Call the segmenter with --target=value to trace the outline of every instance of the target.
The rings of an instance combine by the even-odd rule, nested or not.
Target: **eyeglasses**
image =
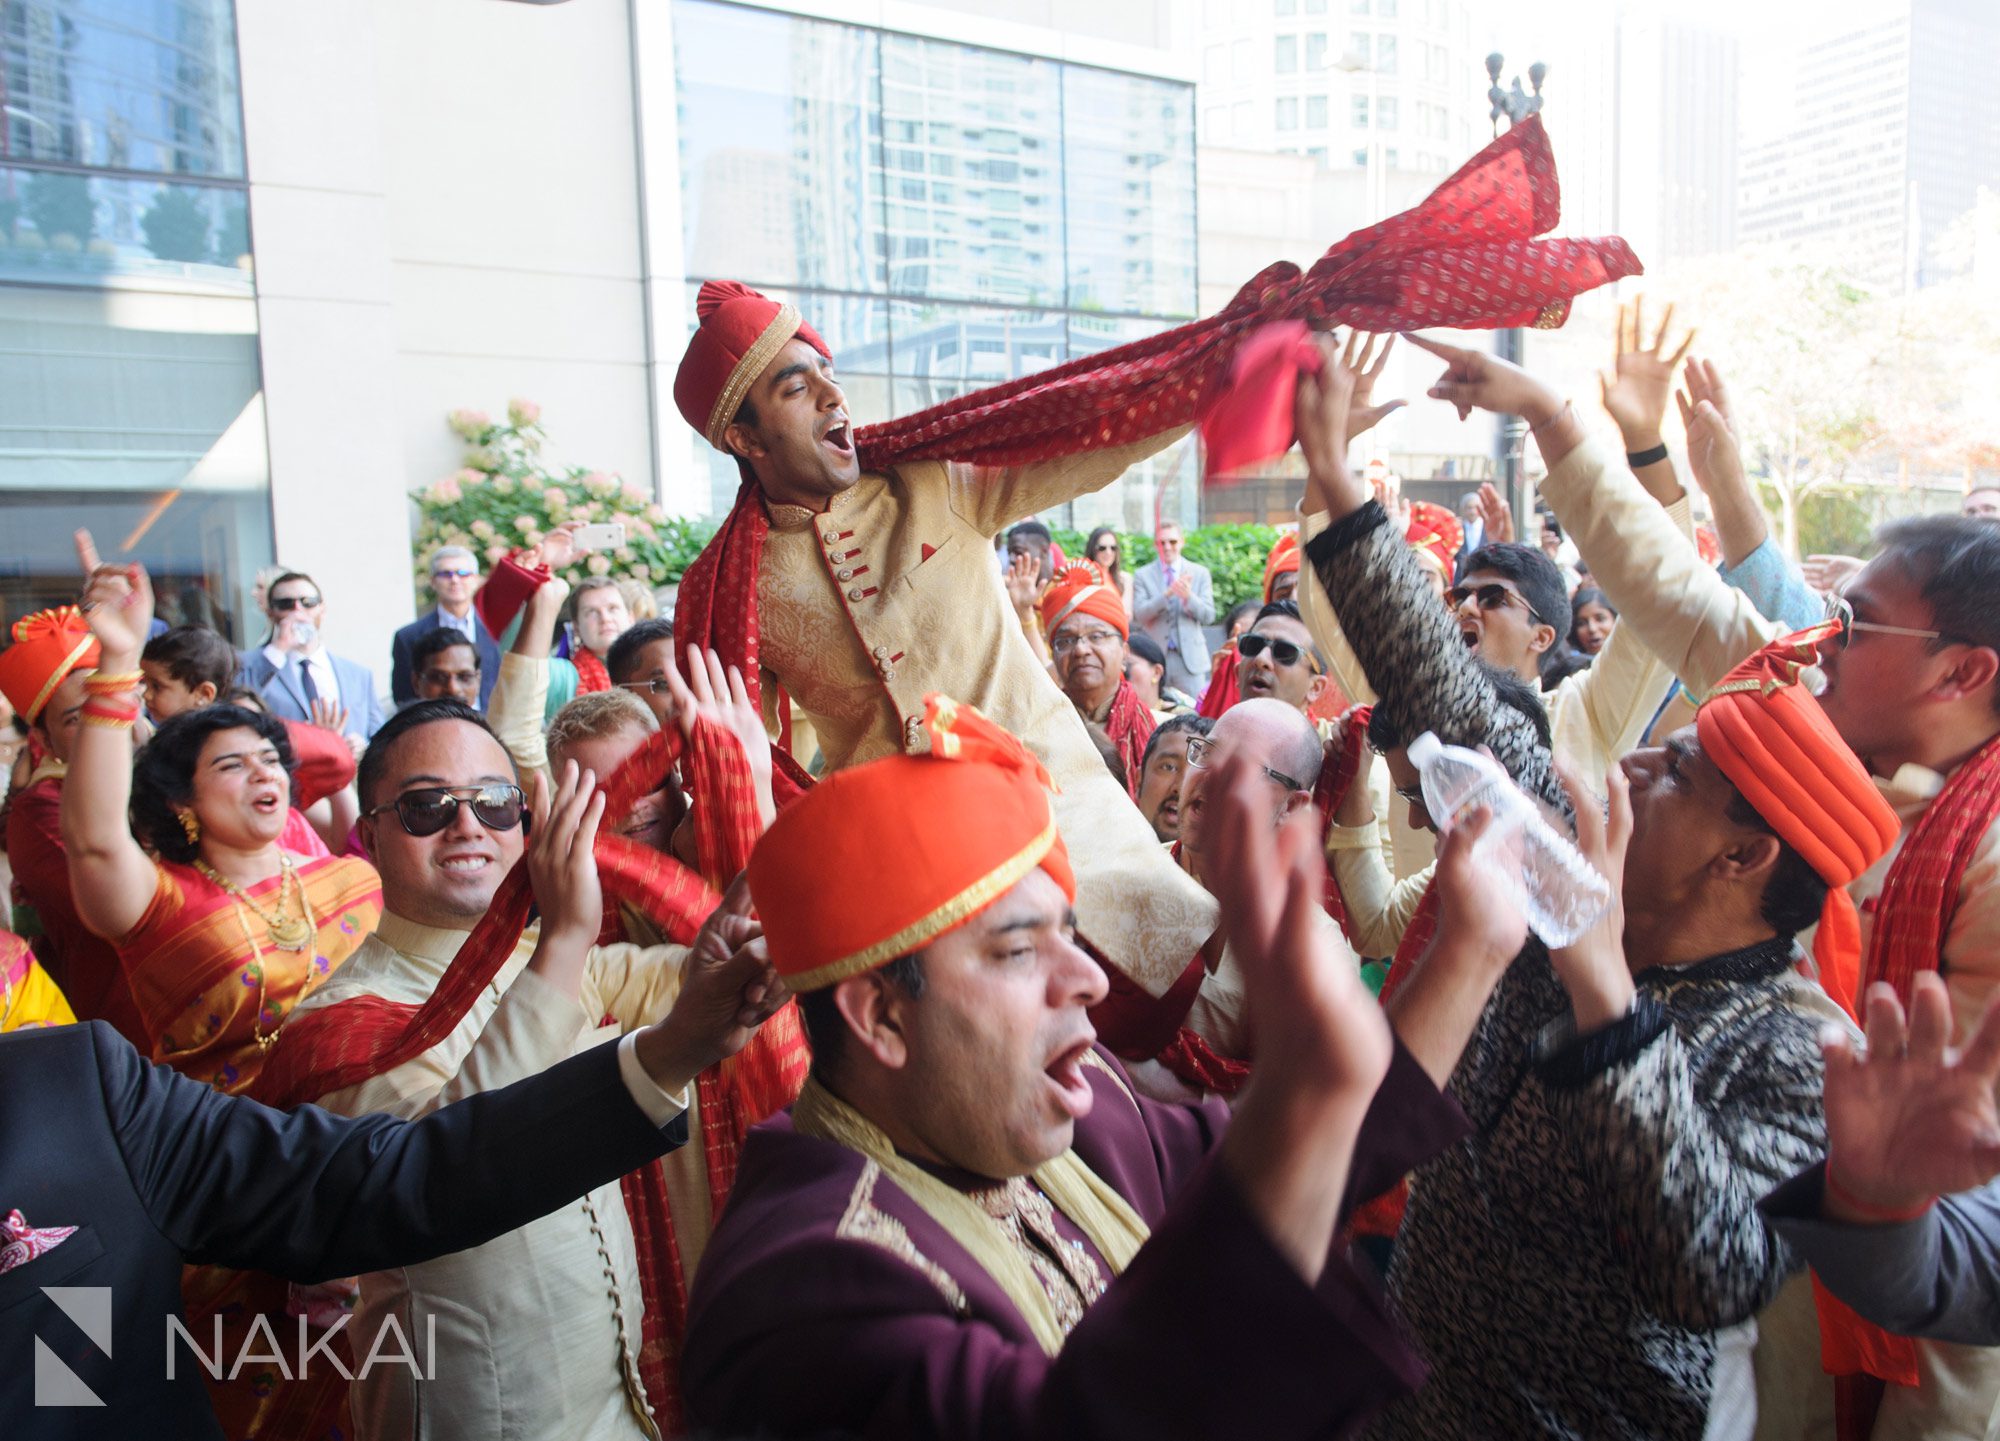
[[[1190,737],[1187,746],[1186,762],[1188,766],[1197,769],[1207,769],[1213,756],[1215,741],[1209,737]],[[1268,766],[1259,766],[1265,775],[1289,791],[1304,791],[1308,788],[1294,778]]]
[[[1828,618],[1838,622],[1839,628],[1835,635],[1836,648],[1843,651],[1850,645],[1854,631],[1901,636],[1940,642],[1948,637],[1938,630],[1910,628],[1856,620],[1851,604],[1843,596],[1829,595],[1827,599]]]
[[[436,669],[425,669],[420,678],[426,683],[432,685],[448,685],[455,684],[468,687],[476,685],[480,679],[480,672],[476,670],[447,671]]]
[[[1293,642],[1247,632],[1237,642],[1239,654],[1246,659],[1253,659],[1263,654],[1268,648],[1276,665],[1288,667],[1299,663],[1302,658],[1307,660],[1316,674],[1320,668],[1317,659],[1308,651]]]
[[[436,569],[431,574],[433,579],[464,579],[476,576],[479,572],[471,568],[460,568],[456,569]]]
[[[1098,544],[1091,553],[1117,552],[1119,548],[1118,541],[1107,539]]]
[[[422,788],[404,792],[391,803],[371,809],[363,814],[371,817],[393,809],[403,829],[413,837],[426,837],[439,833],[454,823],[460,806],[469,803],[476,819],[489,830],[508,831],[522,824],[526,798],[520,787],[510,784],[494,784],[476,787]]]
[[[1051,641],[1051,651],[1057,655],[1067,654],[1080,643],[1086,643],[1094,649],[1100,649],[1121,638],[1115,630],[1095,630],[1094,631],[1058,636]]]
[[[1520,606],[1537,624],[1548,624],[1545,618],[1523,597],[1504,585],[1490,582],[1474,587],[1456,586],[1446,590],[1444,599],[1449,610],[1457,611],[1468,597],[1474,598],[1481,611],[1494,611],[1511,605]]]
[[[270,598],[271,610],[278,612],[289,612],[299,608],[316,608],[322,603],[322,599],[319,595],[291,596]]]
[[[1394,793],[1413,809],[1426,806],[1426,802],[1420,785],[1394,787]]]
[[[617,683],[616,687],[637,693],[658,695],[671,694],[672,684],[664,678],[654,678],[649,680],[630,681]]]

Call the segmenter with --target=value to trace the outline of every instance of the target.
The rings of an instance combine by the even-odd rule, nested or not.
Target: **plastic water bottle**
[[[1551,827],[1533,802],[1498,763],[1482,752],[1442,743],[1428,731],[1409,744],[1408,759],[1420,771],[1426,808],[1441,826],[1482,805],[1492,811],[1492,821],[1473,852],[1475,865],[1503,867],[1518,883],[1517,898],[1532,930],[1552,949],[1570,945],[1598,920],[1610,903],[1609,885],[1570,839]]]

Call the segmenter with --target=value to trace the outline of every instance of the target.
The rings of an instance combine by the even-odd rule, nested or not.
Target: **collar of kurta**
[[[853,504],[864,485],[875,477],[865,471],[854,484],[832,496],[825,510],[817,512],[806,506],[775,503],[765,499],[763,503],[772,529],[787,532],[808,529],[826,517],[835,516]]]
[[[430,927],[385,910],[377,924],[375,936],[393,950],[404,956],[432,963],[440,968],[449,966],[471,934],[470,928],[464,930]]]

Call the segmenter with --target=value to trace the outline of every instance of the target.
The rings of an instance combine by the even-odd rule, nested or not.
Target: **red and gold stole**
[[[579,644],[570,659],[578,674],[577,695],[609,691],[612,685],[605,664],[594,652]]]
[[[1562,324],[1572,297],[1642,269],[1624,240],[1538,240],[1560,220],[1560,193],[1550,144],[1537,117],[1491,142],[1418,206],[1338,241],[1306,273],[1289,263],[1274,264],[1252,278],[1216,316],[945,402],[913,415],[863,429],[855,437],[863,470],[880,471],[915,460],[949,460],[988,466],[1025,464],[1136,441],[1198,420],[1228,385],[1232,361],[1243,342],[1272,321],[1339,322],[1370,331]],[[757,643],[757,576],[769,522],[758,487],[747,473],[734,509],[682,579],[676,615],[677,645],[707,645],[741,670],[753,699],[761,701]],[[781,806],[811,781],[781,748],[775,781]]]
[[[1121,679],[1113,698],[1105,722],[1106,733],[1118,752],[1128,780],[1128,791],[1136,798],[1139,789],[1145,747],[1157,726],[1157,719],[1143,703],[1129,681]]]
[[[675,941],[688,944],[720,900],[717,888],[743,869],[758,834],[758,814],[753,784],[739,744],[721,727],[702,719],[684,749],[679,731],[660,732],[637,751],[608,782],[606,816],[613,823],[659,784],[685,748],[698,852],[707,880],[665,855],[602,828],[595,846],[608,917],[626,904]],[[513,953],[531,917],[532,897],[524,858],[503,881],[486,916],[469,936],[430,999],[415,1007],[367,995],[293,1017],[275,1045],[254,1094],[268,1104],[291,1107],[349,1087],[413,1059],[448,1037]],[[789,1004],[764,1024],[743,1052],[696,1078],[697,1102],[711,1201],[718,1214],[734,1179],[740,1145],[748,1128],[792,1102],[804,1080],[809,1058],[795,1005]],[[656,1161],[622,1179],[643,1285],[645,1316],[639,1367],[649,1398],[670,1435],[681,1414],[676,1374],[687,1301],[661,1166]]]

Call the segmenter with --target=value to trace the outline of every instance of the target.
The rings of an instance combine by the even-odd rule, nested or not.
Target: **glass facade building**
[[[739,279],[794,302],[832,347],[857,423],[883,419],[1167,329],[1196,315],[1195,117],[1192,83],[705,0],[676,0],[672,11],[681,225],[677,263],[653,267],[685,285],[685,322],[693,326],[695,290],[708,278]],[[1193,452],[1184,445],[1071,508],[1070,522],[1149,526],[1156,485],[1169,482],[1169,506],[1193,505]],[[738,487],[736,468],[695,439],[694,463],[708,468],[710,505],[726,510]],[[682,337],[659,337],[668,384]],[[669,442],[664,465],[679,464]]]
[[[75,597],[80,583],[69,533],[88,526],[107,560],[141,560],[153,574],[163,620],[210,623],[240,643],[253,572],[271,559],[272,527],[233,0],[0,0],[0,397],[0,622]]]

